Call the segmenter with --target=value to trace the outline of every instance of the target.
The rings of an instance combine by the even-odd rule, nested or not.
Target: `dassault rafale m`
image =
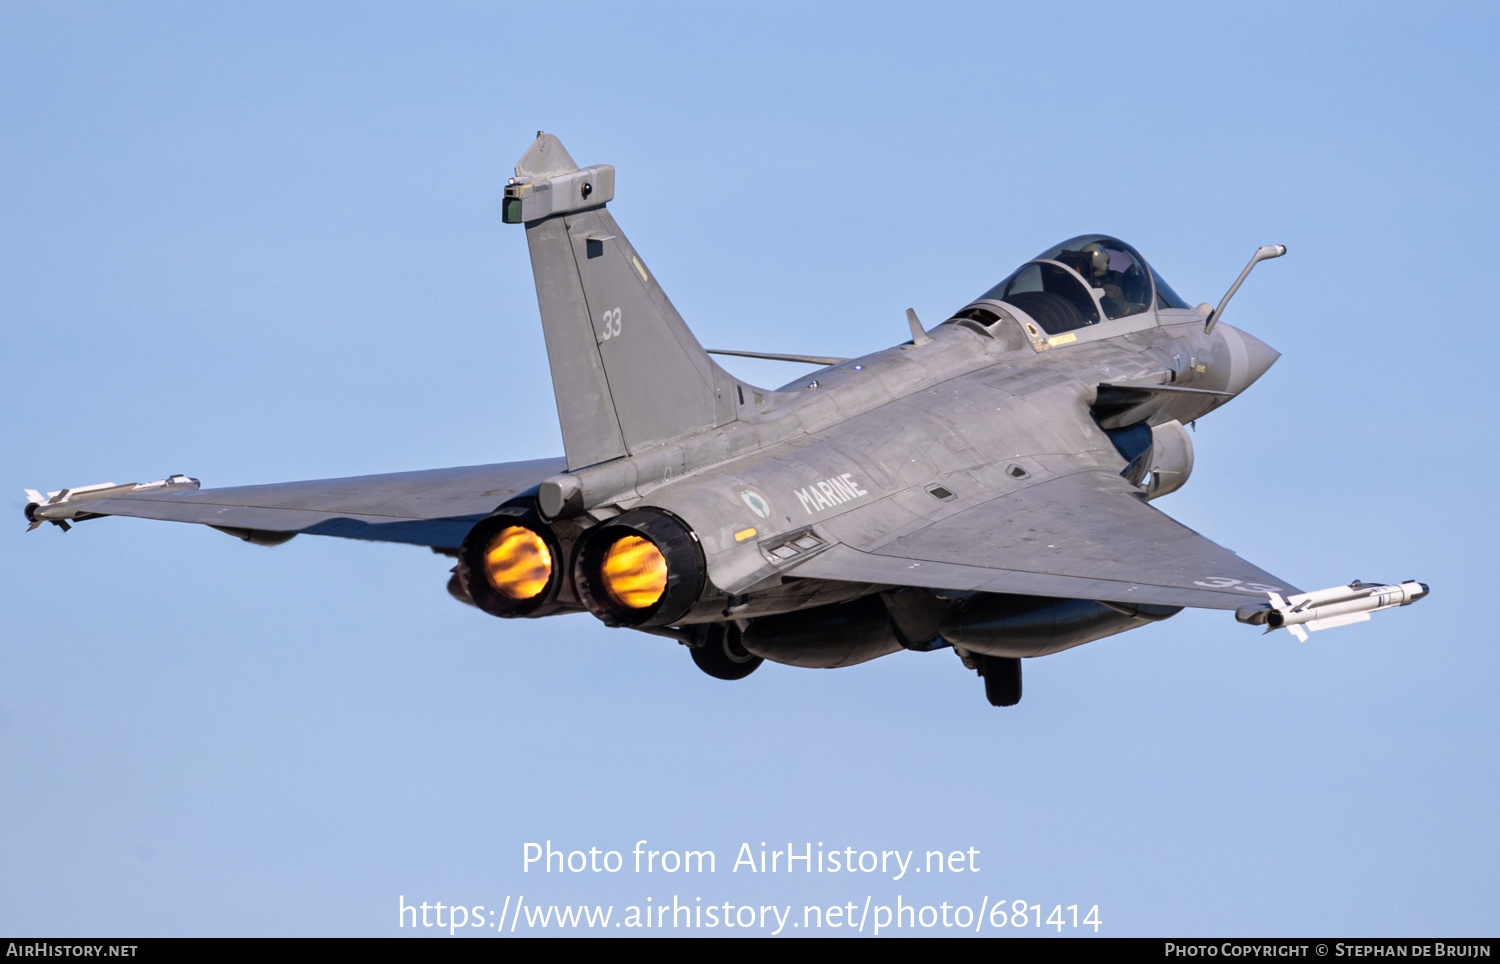
[[[1186,606],[1233,611],[1240,622],[1306,635],[1423,598],[1425,584],[1361,582],[1305,593],[1174,521],[1149,504],[1187,482],[1195,459],[1187,426],[1254,384],[1280,355],[1255,337],[1220,321],[1228,302],[1257,262],[1285,254],[1283,246],[1261,247],[1217,306],[1187,304],[1132,247],[1109,236],[1085,235],[1051,247],[929,331],[909,309],[910,341],[854,359],[721,351],[823,366],[775,391],[748,384],[719,367],[696,339],[607,209],[616,183],[612,165],[578,168],[556,136],[539,132],[504,189],[502,220],[526,230],[565,452],[563,458],[328,480],[210,489],[183,474],[145,483],[27,492],[30,528],[113,515],[204,524],[258,545],[276,545],[303,533],[418,545],[457,558],[448,591],[486,613],[511,620],[585,611],[606,623],[678,641],[709,676],[740,680],[766,660],[803,667],[843,667],[906,650],[952,649],[980,677],[992,705],[1014,705],[1021,697],[1021,662],[1169,618]]]

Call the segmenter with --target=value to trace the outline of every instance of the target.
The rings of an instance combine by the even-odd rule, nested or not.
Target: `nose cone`
[[[1214,334],[1222,332],[1230,361],[1230,374],[1226,391],[1238,394],[1261,377],[1280,357],[1280,353],[1262,341],[1243,331],[1226,325],[1218,325]]]
[[[1280,357],[1280,353],[1266,343],[1247,333],[1241,332],[1241,337],[1245,344],[1247,359],[1247,376],[1245,382],[1245,388],[1257,381]]]

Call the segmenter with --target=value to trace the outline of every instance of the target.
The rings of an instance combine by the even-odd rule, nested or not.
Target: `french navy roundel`
[[[762,519],[770,518],[771,508],[767,500],[757,492],[747,489],[741,492],[741,499],[756,516]]]

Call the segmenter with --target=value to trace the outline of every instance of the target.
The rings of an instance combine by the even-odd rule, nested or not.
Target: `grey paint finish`
[[[1169,421],[1190,422],[1205,415],[1234,397],[1232,393],[1163,385],[1118,385],[1103,383],[1098,386],[1092,408],[1102,428],[1121,428],[1144,420],[1154,425]]]
[[[566,174],[579,170],[578,166],[569,153],[556,136],[545,132],[538,132],[537,138],[526,150],[516,164],[514,169],[517,176],[543,178],[557,174]]]
[[[799,577],[846,578],[855,573],[864,581],[954,589],[1055,596],[1232,610],[1262,600],[1268,591],[1284,592],[1287,584],[1147,505],[1129,483],[1112,472],[1085,472],[1055,478],[991,500],[872,548],[870,539],[851,541],[792,570]],[[880,512],[878,503],[860,512]]]
[[[722,355],[802,363],[820,366],[829,366],[838,365],[850,359],[841,357],[743,351],[738,350],[706,349],[709,355]]]
[[[473,524],[510,498],[564,467],[561,459],[544,460],[287,483],[218,488],[181,493],[145,494],[87,502],[88,512],[265,531],[333,535],[364,540],[408,543],[456,549]]]
[[[526,233],[568,468],[576,468],[613,459],[627,454],[598,346],[589,321],[590,311],[574,260],[565,222],[559,216],[528,222]],[[540,132],[518,162],[506,195],[525,194],[525,204],[533,207],[535,187],[546,189],[546,210],[568,210],[583,199],[573,195],[554,204],[549,179],[555,177],[572,192],[582,193],[575,177],[579,168],[556,136]],[[609,200],[602,191],[595,204]]]
[[[607,164],[580,170],[554,136],[542,132],[518,164],[506,197],[515,197],[526,220],[526,230],[569,469],[575,469],[638,453],[655,444],[733,421],[739,407],[735,381],[709,358],[603,204],[613,197],[614,172]]]
[[[895,347],[819,375],[819,386],[777,404],[790,410],[765,428],[791,423],[809,407],[833,406],[835,425],[808,433],[790,429],[787,441],[648,491],[644,501],[667,508],[698,527],[714,582],[728,593],[741,593],[774,573],[881,584],[1116,599],[1233,610],[1248,596],[1216,589],[1224,579],[1275,587],[1289,584],[1254,567],[1145,504],[1145,491],[1118,476],[1127,463],[1087,412],[1101,374],[1142,376],[1156,364],[1132,349],[1103,344],[1074,348],[1076,365],[1059,367],[1063,353],[1039,356],[1026,349],[998,373],[985,355],[985,338],[955,325],[934,330],[932,345],[916,351]],[[808,524],[836,545],[809,561],[778,568],[765,561],[758,544]],[[847,474],[865,494],[808,507],[796,493]],[[757,520],[733,493],[753,488],[777,510],[771,519]],[[929,366],[939,372],[955,363],[975,367],[955,378],[922,378]],[[762,530],[755,545],[735,544],[732,533],[752,523]],[[952,493],[952,500],[936,500],[928,490],[937,485]]]
[[[590,312],[573,258],[566,225],[561,216],[529,225],[526,230],[568,468],[573,469],[625,456],[627,451],[590,318]]]
[[[734,418],[732,407],[721,414],[715,365],[697,341],[609,213],[601,207],[565,218],[574,263],[581,281],[589,314],[570,323],[588,325],[600,356],[626,448],[633,454],[655,443],[711,427]]]
[[[1150,286],[1128,315],[1068,329],[1044,290],[1003,289],[1007,298],[1027,297],[1031,313],[1005,301],[977,300],[928,332],[910,317],[913,340],[857,359],[806,359],[833,363],[771,392],[741,384],[712,362],[604,205],[613,197],[613,167],[579,168],[554,136],[544,134],[527,150],[506,190],[506,221],[524,221],[566,453],[565,459],[232,489],[136,494],[31,508],[50,521],[114,514],[209,524],[270,544],[282,533],[314,533],[455,548],[477,521],[509,499],[535,491],[542,514],[517,506],[556,547],[566,589],[549,612],[578,606],[692,643],[695,624],[735,620],[764,655],[811,665],[846,664],[850,656],[786,650],[816,643],[823,631],[797,631],[798,612],[852,602],[837,613],[805,613],[808,627],[872,623],[872,656],[889,650],[882,605],[851,604],[894,586],[937,611],[965,593],[1001,594],[975,597],[973,634],[985,635],[1033,606],[1018,596],[1094,601],[1068,607],[1068,646],[1149,621],[1137,606],[1239,609],[1298,589],[1174,521],[1147,503],[1188,481],[1194,452],[1181,423],[1207,415],[1255,382],[1279,356],[1271,347],[1225,323],[1206,331],[1202,311],[1159,308]],[[692,564],[669,569],[677,584],[694,586],[658,624],[613,617],[577,592],[570,575],[588,580],[590,529],[623,515],[669,522]],[[1126,296],[1109,278],[1095,278],[1094,304]],[[476,598],[476,604],[497,615],[523,615]],[[591,534],[626,531],[621,517]],[[1044,638],[1028,654],[1054,651]]]

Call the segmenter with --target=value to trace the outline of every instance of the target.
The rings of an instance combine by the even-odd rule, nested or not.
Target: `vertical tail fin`
[[[516,176],[506,188],[504,221],[525,224],[568,466],[572,469],[633,453],[653,444],[735,420],[739,409],[738,383],[709,358],[606,209],[613,196],[614,168],[604,164],[580,170],[555,136],[541,132],[515,167]]]

